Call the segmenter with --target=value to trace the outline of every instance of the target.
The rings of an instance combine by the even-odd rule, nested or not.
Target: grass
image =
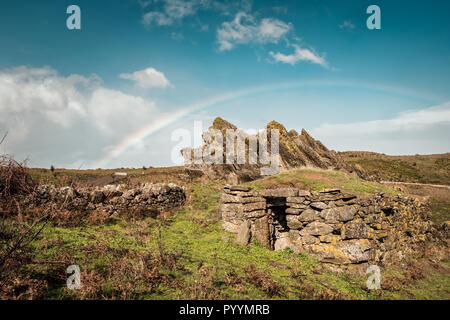
[[[431,202],[430,206],[432,213],[432,218],[433,222],[437,224],[441,224],[447,221],[450,221],[450,205],[449,203],[445,203],[439,202],[435,200]]]
[[[296,169],[294,170],[282,172],[275,176],[267,177],[247,183],[247,185],[254,187],[256,189],[261,189],[276,186],[289,186],[318,191],[328,188],[337,188],[344,192],[352,193],[359,196],[363,196],[381,192],[384,192],[388,195],[395,195],[400,193],[398,190],[375,182],[366,181],[344,172],[340,172],[314,169]]]
[[[407,182],[430,184],[450,185],[450,153],[429,155],[393,156],[370,152],[339,152],[340,156],[347,162],[362,169],[372,178],[377,180]],[[432,218],[434,222],[439,224],[450,220],[450,193],[447,189],[437,188],[429,186],[411,185],[404,185],[400,187],[406,192],[414,195],[423,196],[428,196],[431,201]]]
[[[144,174],[129,170],[128,183],[154,182],[161,178],[176,181],[187,189],[187,202],[185,206],[157,219],[150,218],[134,219],[122,215],[101,224],[93,224],[85,220],[75,227],[47,224],[39,238],[32,242],[32,250],[36,261],[61,261],[63,264],[31,263],[21,266],[20,274],[47,281],[48,289],[42,291],[39,297],[43,299],[100,299],[104,298],[133,299],[449,299],[450,267],[448,255],[435,262],[419,258],[411,260],[423,270],[421,277],[402,266],[382,270],[382,284],[386,280],[385,289],[376,291],[368,291],[365,286],[366,276],[341,274],[326,270],[312,255],[295,253],[289,250],[281,251],[269,251],[257,243],[241,246],[234,243],[234,235],[221,231],[218,204],[223,182],[199,178],[193,181],[181,177],[179,168],[147,169]],[[399,191],[374,182],[363,181],[346,173],[305,169],[285,172],[248,183],[257,189],[273,186],[296,186],[315,190],[338,187],[343,191],[363,195],[381,192],[395,194]],[[70,291],[65,288],[65,268],[71,264],[78,264],[82,271],[82,291]],[[84,173],[79,177],[76,171],[69,171],[72,178],[81,184],[90,182]],[[104,176],[106,172],[94,170],[88,173],[94,179]]]
[[[364,170],[369,176],[378,180],[410,182],[434,184],[450,185],[450,153],[430,155],[393,156],[370,152],[340,152],[339,154],[344,160],[350,164],[358,166]]]

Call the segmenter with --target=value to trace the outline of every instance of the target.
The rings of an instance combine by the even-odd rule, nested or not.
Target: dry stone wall
[[[356,264],[373,263],[383,263],[388,264],[399,260],[406,254],[410,253],[416,244],[432,239],[432,223],[429,218],[427,209],[416,200],[404,196],[387,197],[382,193],[366,198],[358,198],[354,195],[343,193],[336,189],[330,189],[319,192],[300,190],[293,188],[269,189],[256,191],[244,186],[226,186],[221,198],[222,229],[237,234],[237,243],[246,244],[252,240],[259,242],[272,250],[281,250],[289,248],[296,252],[308,252],[316,255],[320,261],[345,268]]]
[[[132,188],[128,188],[124,185],[107,185],[101,188],[77,188],[69,187],[57,188],[52,185],[40,185],[33,193],[29,195],[22,201],[22,205],[28,208],[41,207],[52,207],[57,208],[61,206],[68,210],[102,210],[110,214],[123,210],[133,210],[153,212],[157,212],[183,205],[186,199],[185,192],[183,188],[172,183],[157,183],[155,184],[146,184]]]

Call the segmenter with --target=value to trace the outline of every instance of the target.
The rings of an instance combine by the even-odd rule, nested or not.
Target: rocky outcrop
[[[261,170],[265,165],[259,162],[255,164],[250,164],[249,159],[249,141],[259,139],[258,135],[250,135],[228,122],[220,118],[216,118],[211,126],[207,131],[203,133],[204,145],[196,149],[188,148],[183,149],[182,153],[185,158],[193,160],[190,163],[185,161],[185,172],[191,176],[197,176],[206,175],[213,179],[218,178],[225,178],[230,184],[235,184],[256,179],[261,177]],[[276,121],[271,121],[267,126],[267,139],[268,143],[267,150],[269,155],[271,151],[270,145],[271,141],[271,130],[277,129],[279,133],[279,171],[305,167],[336,170],[354,174],[360,177],[364,177],[364,173],[358,169],[347,163],[334,150],[329,150],[319,141],[312,138],[303,128],[300,134],[293,130],[287,131],[285,127]],[[239,164],[236,157],[233,164],[227,164],[225,155],[226,147],[226,134],[229,129],[234,130],[236,135],[234,147],[236,148],[238,138],[245,142],[245,163]],[[202,162],[194,163],[195,154],[200,155],[207,153],[214,145],[221,145],[224,151],[222,164],[210,164]],[[214,134],[217,130],[221,132],[222,140],[218,141]],[[257,154],[260,155],[258,149]]]
[[[226,186],[221,197],[222,228],[226,231],[240,234],[239,243],[245,243],[247,239],[259,242],[272,250],[280,250],[289,248],[296,252],[306,252],[314,254],[323,262],[344,267],[355,264],[374,263],[388,264],[398,261],[406,254],[411,253],[415,246],[433,238],[433,225],[429,218],[427,207],[414,199],[402,196],[388,197],[381,193],[368,198],[358,198],[354,195],[343,193],[336,189],[330,189],[319,192],[300,190],[293,188],[269,189],[257,191],[241,186]]]
[[[171,183],[167,184],[161,183],[155,184],[146,184],[132,188],[128,188],[124,185],[107,185],[101,188],[77,188],[69,187],[57,188],[52,185],[39,185],[35,191],[24,198],[21,204],[27,208],[33,208],[37,207],[52,208],[62,207],[67,210],[89,211],[96,210],[101,210],[111,214],[124,210],[134,210],[143,212],[147,212],[150,214],[183,205],[186,198],[183,188]]]

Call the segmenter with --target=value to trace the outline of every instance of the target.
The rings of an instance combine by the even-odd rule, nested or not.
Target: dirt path
[[[431,187],[442,188],[450,190],[450,186],[446,185],[427,184],[419,183],[402,182],[392,181],[391,181],[380,181],[380,183],[385,184],[394,184],[407,185],[411,185],[424,186]]]

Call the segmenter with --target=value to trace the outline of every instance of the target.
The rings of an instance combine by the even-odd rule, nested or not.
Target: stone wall
[[[157,212],[183,205],[186,198],[183,188],[171,183],[167,184],[161,183],[155,184],[146,184],[132,188],[128,188],[124,185],[107,185],[101,188],[77,188],[69,187],[57,188],[52,185],[41,185],[31,194],[24,198],[21,204],[28,208],[43,207],[51,207],[55,208],[62,207],[67,210],[101,210],[111,214],[124,210],[135,210],[153,212]]]
[[[272,250],[281,250],[289,247],[296,252],[308,252],[316,255],[320,261],[345,268],[354,264],[375,263],[389,263],[400,260],[404,255],[410,253],[416,244],[432,239],[432,223],[429,219],[428,210],[416,200],[404,196],[387,197],[381,193],[371,197],[359,198],[350,194],[343,193],[336,189],[330,189],[319,192],[300,190],[293,188],[269,189],[257,191],[241,186],[226,186],[221,197],[222,229],[237,234],[237,241],[242,244],[246,244],[252,239]]]

